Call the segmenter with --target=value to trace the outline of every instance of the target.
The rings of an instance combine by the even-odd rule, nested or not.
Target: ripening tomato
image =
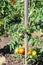
[[[23,55],[25,53],[25,49],[23,48],[19,48],[19,49],[18,53]]]
[[[25,50],[25,46],[20,47]]]
[[[12,3],[16,2],[14,1],[16,0],[11,0]]]
[[[28,55],[31,55],[32,53],[32,51],[30,50],[28,50]]]

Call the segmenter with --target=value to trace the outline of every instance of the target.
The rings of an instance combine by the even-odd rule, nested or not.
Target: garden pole
[[[24,21],[25,27],[27,27],[28,21],[28,0],[24,0]],[[25,49],[25,65],[29,65],[28,64],[26,60],[28,47],[28,39],[26,31],[24,36],[25,38],[24,37]]]

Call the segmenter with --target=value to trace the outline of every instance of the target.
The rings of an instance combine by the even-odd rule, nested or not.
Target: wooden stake
[[[27,26],[28,22],[28,0],[24,0],[24,20],[25,28]],[[25,38],[24,37],[25,49],[25,65],[27,65],[28,64],[26,60],[28,47],[28,39],[26,31],[24,36]]]

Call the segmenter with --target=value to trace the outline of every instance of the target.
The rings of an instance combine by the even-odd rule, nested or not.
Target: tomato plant
[[[28,7],[29,10],[28,16],[30,18],[30,22],[29,21],[27,27],[24,26],[24,0],[22,0],[20,1],[20,0],[0,0],[0,35],[2,35],[2,34],[7,34],[12,36],[12,40],[9,42],[9,46],[10,46],[10,51],[12,51],[13,50],[16,49],[16,46],[18,48],[22,46],[24,42],[24,34],[26,32],[28,36],[28,42],[30,45],[32,45],[34,51],[35,50],[37,52],[37,48],[38,48],[39,52],[38,54],[37,53],[35,57],[33,57],[30,55],[30,56],[28,56],[28,61],[31,61],[32,58],[32,61],[36,61],[37,60],[37,58],[40,58],[40,57],[43,58],[42,56],[43,49],[41,48],[41,43],[43,42],[40,40],[39,36],[40,37],[38,33],[37,34],[35,33],[35,35],[33,35],[35,31],[38,31],[43,33],[43,0],[30,0],[30,8]],[[28,52],[28,54],[32,52]],[[11,2],[11,1],[13,1]],[[14,2],[14,1],[16,1]],[[33,54],[35,54],[33,53]],[[32,33],[33,33],[33,34]],[[40,47],[40,48],[39,48]],[[41,48],[41,49],[40,48]],[[30,58],[30,59],[29,59]]]

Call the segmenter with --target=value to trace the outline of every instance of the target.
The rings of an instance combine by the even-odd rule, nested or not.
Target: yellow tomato
[[[28,50],[28,55],[31,55],[32,53],[32,51],[30,50]]]
[[[36,56],[37,55],[37,51],[33,50],[32,52],[32,56]]]
[[[15,53],[18,53],[19,48],[16,48],[15,51]]]

